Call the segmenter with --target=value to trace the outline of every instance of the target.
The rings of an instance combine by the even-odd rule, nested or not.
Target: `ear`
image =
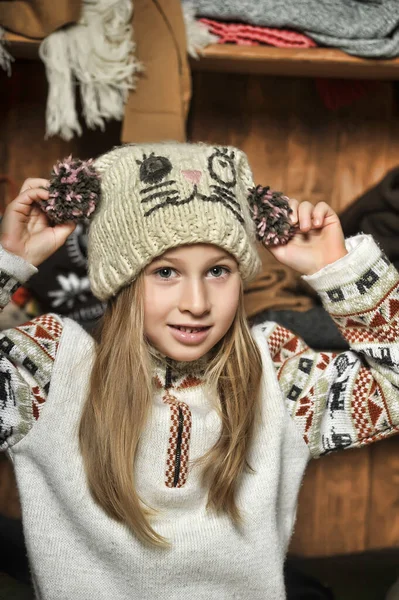
[[[87,222],[92,216],[100,200],[101,192],[101,177],[94,167],[92,159],[85,161],[74,159],[71,156],[54,164],[50,177],[49,194],[48,200],[39,202],[40,207],[46,214],[51,223],[58,224],[69,222]]]
[[[295,235],[296,228],[290,221],[289,216],[292,211],[289,205],[289,199],[280,192],[273,191],[268,187],[259,186],[250,188],[248,198],[250,212],[256,228],[256,237],[265,246],[285,244]]]

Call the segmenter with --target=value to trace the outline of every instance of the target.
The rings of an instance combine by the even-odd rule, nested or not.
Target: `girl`
[[[369,236],[360,235],[345,242],[337,216],[327,204],[290,201],[296,234],[287,244],[270,247],[279,261],[298,270],[319,295],[352,348],[341,355],[314,352],[285,328],[268,322],[249,330],[243,309],[243,285],[256,274],[260,263],[254,245],[254,221],[261,208],[248,210],[248,190],[253,184],[245,154],[233,148],[169,143],[116,148],[89,165],[60,164],[51,183],[41,179],[29,179],[4,215],[1,237],[1,305],[66,239],[75,226],[70,223],[51,226],[38,204],[57,222],[80,213],[75,202],[84,202],[94,215],[89,234],[89,275],[93,293],[108,304],[97,343],[73,321],[48,314],[1,335],[0,443],[14,461],[20,492],[27,545],[36,595],[46,600],[137,599],[284,599],[283,564],[294,522],[298,491],[308,459],[341,448],[358,447],[394,433],[398,427],[398,274]],[[266,241],[270,236],[258,219],[258,232]],[[94,212],[96,192],[101,191],[101,201]]]

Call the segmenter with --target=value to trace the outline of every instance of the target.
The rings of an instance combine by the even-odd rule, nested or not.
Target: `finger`
[[[25,216],[29,216],[31,214],[32,206],[36,202],[40,200],[47,200],[49,196],[49,191],[42,188],[36,188],[32,189],[27,189],[16,198],[12,203],[8,205],[7,210],[10,211],[15,211]]]
[[[299,204],[298,200],[294,199],[289,199],[289,206],[292,211],[289,216],[290,220],[292,224],[297,224],[298,222],[298,208]]]
[[[323,226],[325,218],[332,212],[331,206],[324,202],[320,202],[315,205],[312,217],[313,226],[317,228]]]
[[[41,178],[29,178],[24,181],[24,182],[21,188],[20,193],[20,194],[26,191],[27,190],[42,187],[48,187],[50,183],[48,180]]]
[[[300,231],[306,232],[310,230],[312,226],[312,216],[314,208],[313,204],[307,201],[299,203],[298,210],[298,223]]]
[[[76,223],[70,222],[64,224],[56,225],[52,228],[56,249],[60,248],[64,244],[66,240],[76,227]]]

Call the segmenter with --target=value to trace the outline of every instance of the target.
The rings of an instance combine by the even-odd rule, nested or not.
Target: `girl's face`
[[[193,361],[203,356],[224,336],[232,324],[237,310],[241,289],[241,279],[235,258],[219,247],[208,244],[194,244],[171,249],[153,261],[144,271],[144,332],[149,342],[161,353],[177,361]]]

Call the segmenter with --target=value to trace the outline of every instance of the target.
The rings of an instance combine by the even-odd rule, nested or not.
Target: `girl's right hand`
[[[42,189],[50,184],[46,179],[32,178],[25,181],[18,195],[7,207],[0,225],[0,242],[4,249],[22,258],[33,265],[38,266],[64,244],[67,238],[75,228],[75,223],[68,223],[60,225],[51,226],[45,214],[35,202],[41,200],[47,200],[49,196],[48,189]]]

